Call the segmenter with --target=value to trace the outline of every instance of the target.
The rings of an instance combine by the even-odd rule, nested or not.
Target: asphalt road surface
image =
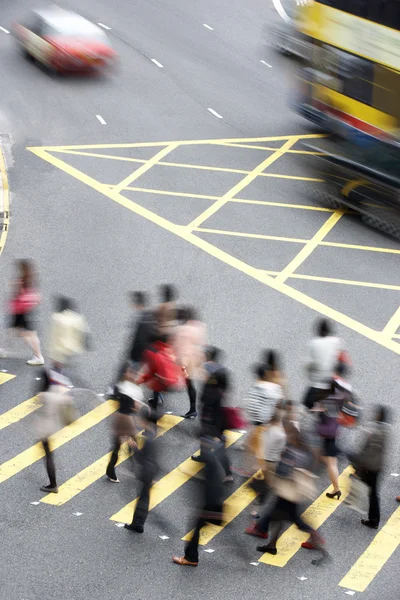
[[[117,71],[103,78],[61,77],[56,79],[23,59],[7,31],[32,1],[0,2],[1,135],[11,198],[10,222],[0,263],[2,301],[14,258],[32,256],[39,268],[43,296],[40,331],[44,346],[53,297],[61,292],[76,298],[93,331],[94,348],[79,364],[81,386],[94,391],[76,392],[81,419],[56,437],[60,495],[47,498],[38,488],[47,481],[33,431],[36,404],[33,398],[37,372],[16,359],[1,361],[0,384],[1,597],[8,600],[168,598],[251,598],[269,595],[287,600],[303,597],[329,600],[351,593],[373,600],[384,591],[386,600],[398,599],[400,516],[394,497],[400,492],[397,434],[399,328],[399,244],[365,227],[354,215],[320,209],[313,201],[319,185],[305,167],[300,145],[303,137],[320,135],[291,111],[295,85],[295,65],[268,47],[266,27],[279,19],[268,2],[155,0],[148,1],[70,0],[62,4],[105,26],[121,59]],[[136,536],[115,525],[129,519],[138,487],[127,466],[121,465],[119,487],[104,479],[110,418],[115,406],[102,397],[115,372],[131,320],[126,291],[143,288],[154,293],[161,282],[175,282],[183,301],[196,304],[207,324],[210,341],[225,349],[234,377],[233,404],[240,404],[251,378],[250,369],[262,348],[277,347],[282,353],[293,400],[300,401],[306,385],[302,364],[303,351],[318,314],[334,319],[354,362],[353,380],[367,412],[374,403],[383,402],[394,408],[393,443],[382,487],[382,524],[378,532],[359,527],[359,517],[341,502],[325,500],[326,476],[318,481],[319,496],[309,510],[326,539],[333,561],[319,568],[311,566],[312,553],[298,548],[303,539],[291,528],[284,535],[277,558],[269,559],[254,551],[258,541],[243,535],[253,498],[238,473],[227,491],[231,522],[223,529],[208,528],[204,540],[198,569],[183,569],[171,563],[171,555],[182,551],[182,538],[190,529],[191,507],[197,484],[191,453],[196,450],[195,425],[177,418],[188,408],[185,394],[169,397],[160,433],[163,466],[144,536]],[[244,462],[236,444],[241,434],[230,434],[230,456],[235,467]],[[354,444],[352,434],[343,443]]]

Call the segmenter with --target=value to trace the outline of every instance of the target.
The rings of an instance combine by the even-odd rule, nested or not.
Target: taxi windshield
[[[49,23],[48,28],[53,35],[75,38],[81,38],[99,41],[107,44],[107,35],[96,26],[84,19],[76,18],[72,18],[70,19],[64,19],[56,24],[54,23]]]

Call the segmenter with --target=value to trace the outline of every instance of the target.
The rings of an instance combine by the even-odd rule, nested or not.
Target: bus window
[[[400,89],[400,73],[377,64],[375,67],[375,72],[373,98],[373,103],[374,107],[381,111],[394,117],[398,122],[400,128],[400,104],[398,100],[398,92]]]
[[[370,106],[373,104],[373,87],[374,63],[364,59],[353,57],[347,66],[347,76],[344,77],[343,84],[343,94]]]

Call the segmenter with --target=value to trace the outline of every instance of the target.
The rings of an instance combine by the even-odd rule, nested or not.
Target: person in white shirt
[[[49,338],[49,348],[48,355],[55,367],[61,370],[69,362],[72,357],[82,354],[86,350],[88,336],[90,332],[85,317],[77,312],[73,301],[64,297],[60,297],[57,301],[57,312],[53,313],[51,319]]]
[[[320,319],[317,324],[317,335],[309,342],[308,347],[305,367],[308,374],[309,382],[309,387],[304,398],[303,403],[309,410],[318,402],[324,399],[329,393],[333,377],[335,373],[341,352],[343,351],[343,341],[338,337],[333,335],[331,323],[326,319]]]

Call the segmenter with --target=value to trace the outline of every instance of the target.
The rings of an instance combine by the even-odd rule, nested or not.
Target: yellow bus
[[[297,12],[297,29],[313,42],[312,58],[300,74],[300,82],[296,103],[296,110],[305,117],[329,131],[356,142],[369,138],[392,139],[399,135],[400,123],[400,0],[307,0]]]

